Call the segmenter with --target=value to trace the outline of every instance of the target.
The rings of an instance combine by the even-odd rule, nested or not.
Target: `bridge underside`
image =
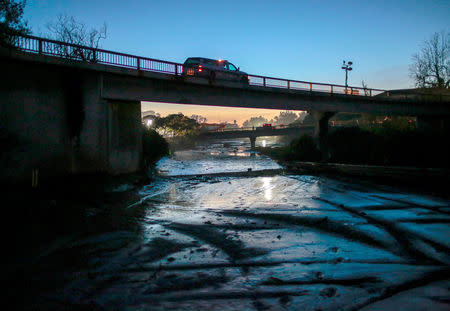
[[[370,97],[335,94],[297,90],[290,90],[275,88],[266,88],[255,86],[243,88],[239,85],[225,82],[211,86],[206,80],[200,79],[185,81],[180,77],[176,78],[172,76],[167,80],[129,76],[124,76],[112,74],[103,74],[102,98],[109,99],[135,100],[194,105],[253,108],[306,111],[323,111],[364,113],[384,115],[427,116],[445,116],[450,117],[450,110],[447,103],[438,102],[432,103],[426,103],[396,98],[392,99],[381,97]]]

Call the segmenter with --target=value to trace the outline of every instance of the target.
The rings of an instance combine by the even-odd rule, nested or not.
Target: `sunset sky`
[[[104,22],[108,25],[107,39],[102,42],[102,48],[131,54],[183,63],[187,57],[200,56],[216,59],[227,59],[248,73],[307,81],[343,84],[345,76],[341,66],[343,60],[354,61],[353,71],[349,73],[349,85],[359,86],[363,79],[369,87],[385,89],[412,88],[413,84],[408,71],[412,55],[420,49],[420,45],[435,32],[445,30],[449,32],[450,0],[348,1],[323,0],[319,1],[282,0],[278,1],[264,0],[255,1],[235,0],[224,1],[196,0],[146,0],[110,1],[92,0],[28,0],[24,16],[35,35],[48,36],[47,24],[55,20],[59,13],[74,17],[88,26],[99,28]],[[204,115],[210,121],[231,121],[235,119],[240,123],[250,116],[274,116],[279,111],[266,111],[199,107],[143,103],[143,110],[154,110],[162,114],[182,112],[187,115],[196,114]]]
[[[189,105],[169,104],[163,103],[141,102],[142,111],[152,110],[159,113],[164,116],[164,115],[182,112],[185,115],[190,116],[194,114],[199,114],[207,118],[207,123],[220,123],[225,122],[232,123],[235,119],[240,126],[246,120],[250,119],[253,116],[263,116],[269,120],[276,115],[279,115],[280,110],[266,109],[237,108],[204,106]]]

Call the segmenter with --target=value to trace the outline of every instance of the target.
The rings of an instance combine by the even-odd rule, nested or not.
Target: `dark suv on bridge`
[[[191,76],[204,77],[208,79],[211,84],[219,80],[237,81],[242,83],[248,86],[249,82],[248,74],[239,70],[241,69],[226,60],[217,60],[205,58],[197,57],[193,57],[186,60],[183,65],[183,76]]]

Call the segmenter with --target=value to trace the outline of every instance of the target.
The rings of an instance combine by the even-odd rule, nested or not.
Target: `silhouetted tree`
[[[0,46],[14,46],[15,35],[20,35],[29,34],[31,31],[27,24],[27,22],[23,21],[23,10],[25,6],[26,2],[25,0],[21,1],[9,0],[0,0]]]
[[[243,127],[251,127],[256,126],[254,127],[261,126],[262,126],[263,123],[267,123],[268,121],[267,119],[261,116],[257,117],[251,117],[250,119],[243,122]]]
[[[297,120],[299,116],[295,113],[291,111],[281,111],[279,115],[274,117],[273,124],[278,125],[288,125],[292,123]]]
[[[207,118],[200,115],[196,115],[194,114],[189,118],[196,120],[197,123],[202,124],[200,123],[205,123],[207,120]]]
[[[85,24],[76,21],[74,17],[65,15],[59,15],[56,21],[48,24],[47,27],[50,32],[50,36],[55,40],[77,45],[84,46],[94,49],[100,48],[100,41],[106,38],[107,27],[105,22],[102,27],[98,29],[93,28],[89,30]],[[93,50],[74,47],[71,47],[67,45],[61,45],[57,47],[58,53],[66,57],[86,61],[95,62],[96,58]]]
[[[167,135],[172,134],[175,136],[182,136],[193,135],[197,134],[199,129],[199,125],[196,120],[187,117],[182,114],[172,114],[165,117],[159,118],[155,118],[154,123],[154,128],[162,135]]]
[[[425,41],[420,52],[413,55],[413,63],[410,67],[410,76],[414,79],[416,87],[427,88],[449,88],[450,78],[450,34],[443,31],[443,32],[434,34],[430,39]]]

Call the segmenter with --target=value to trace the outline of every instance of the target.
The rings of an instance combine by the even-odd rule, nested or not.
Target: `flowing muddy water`
[[[141,201],[111,212],[108,218],[114,225],[67,238],[48,246],[45,254],[38,258],[32,282],[35,294],[29,298],[30,305],[60,309],[64,306],[105,310],[392,310],[449,310],[450,294],[450,257],[449,200],[401,191],[394,188],[340,181],[331,178],[285,173],[256,176],[234,176],[228,173],[281,168],[278,164],[267,157],[249,150],[249,142],[241,139],[199,144],[195,149],[176,152],[172,157],[162,159],[157,166],[159,174],[152,183],[139,190]],[[264,142],[269,145],[278,143],[272,137]],[[106,222],[105,218],[97,218],[98,222]]]

